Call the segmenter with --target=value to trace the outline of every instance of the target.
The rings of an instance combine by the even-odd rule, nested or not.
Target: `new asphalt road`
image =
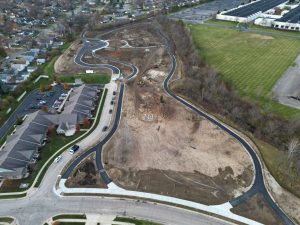
[[[282,210],[274,201],[267,190],[265,186],[261,163],[255,151],[247,141],[228,127],[222,123],[212,116],[200,110],[196,107],[185,100],[181,98],[172,92],[169,87],[169,82],[175,72],[177,64],[175,56],[166,36],[159,30],[158,31],[167,46],[168,52],[172,60],[172,64],[169,75],[167,77],[164,82],[164,88],[169,95],[177,100],[181,103],[195,112],[200,115],[204,117],[214,124],[219,127],[243,145],[250,155],[253,161],[255,169],[255,180],[251,189],[244,194],[237,198],[230,201],[233,207],[238,205],[244,202],[257,193],[261,193],[270,206],[282,221],[286,224],[294,224],[289,218]],[[91,152],[96,151],[97,159],[97,166],[99,170],[102,177],[107,184],[111,182],[109,177],[103,167],[101,157],[102,146],[110,139],[116,130],[118,126],[120,120],[123,94],[123,83],[122,85],[120,95],[116,117],[115,122],[113,128],[105,139],[98,144],[97,146],[90,150]],[[77,166],[80,161],[79,159],[76,163],[72,164],[67,173],[63,175],[63,178],[67,178],[72,170]],[[99,41],[99,46],[104,46],[105,41]],[[85,155],[79,158],[83,159],[88,155]],[[84,54],[84,51],[79,53]],[[79,62],[83,65],[85,63]]]
[[[168,224],[226,224],[226,222],[202,215],[198,213],[158,204],[127,200],[107,199],[100,197],[59,197],[53,193],[53,185],[56,179],[55,174],[58,174],[58,169],[54,170],[56,165],[52,165],[46,175],[39,189],[28,197],[16,200],[0,200],[0,216],[13,216],[17,218],[21,224],[41,224],[46,219],[58,213],[92,213],[113,214],[134,216]],[[164,87],[168,94],[189,108],[218,126],[241,143],[249,153],[253,160],[256,172],[255,182],[250,191],[238,198],[231,201],[232,205],[237,205],[243,202],[255,193],[261,192],[267,201],[281,219],[287,224],[294,224],[276,204],[270,196],[264,184],[261,165],[259,160],[254,150],[244,139],[235,133],[226,126],[213,117],[201,111],[197,108],[183,99],[175,95],[169,88],[168,84],[176,69],[176,59],[165,37],[161,34],[163,39],[165,39],[169,54],[172,59],[172,66],[168,75],[164,83]],[[107,142],[117,129],[121,116],[124,88],[124,84],[121,84],[117,108],[116,117],[112,128],[106,137],[96,146],[83,155],[79,157],[78,162],[91,152],[96,151],[97,155],[97,166],[100,171],[103,178],[108,184],[110,180],[102,166],[101,155],[102,145]],[[78,163],[73,163],[70,168],[63,176],[66,178]],[[86,50],[81,52],[83,55],[88,48],[84,46]],[[113,73],[117,71],[112,68]]]
[[[220,128],[234,138],[247,150],[251,157],[253,161],[255,169],[255,180],[251,189],[239,197],[230,201],[230,202],[233,207],[238,205],[246,201],[252,196],[257,193],[261,193],[270,206],[276,214],[284,223],[289,225],[294,224],[290,219],[283,211],[274,201],[267,190],[266,186],[265,186],[263,174],[262,170],[262,166],[255,151],[247,141],[242,137],[236,133],[227,126],[217,120],[217,119],[205,112],[200,110],[196,107],[185,100],[181,98],[172,92],[169,87],[169,82],[176,69],[176,58],[173,53],[173,51],[168,43],[167,38],[160,32],[162,38],[166,41],[167,47],[169,54],[172,59],[172,67],[170,72],[168,76],[164,82],[164,88],[168,94],[177,100],[184,105],[205,118]]]
[[[176,225],[207,224],[214,224],[218,225],[229,224],[227,222],[195,212],[155,203],[150,203],[142,201],[125,199],[115,199],[99,197],[77,196],[68,196],[60,197],[55,194],[53,185],[55,184],[57,177],[61,170],[60,164],[53,163],[49,168],[39,188],[31,193],[28,193],[27,197],[21,199],[3,200],[0,201],[0,216],[11,216],[16,218],[21,225],[39,225],[49,218],[57,214],[80,213],[90,213],[128,216],[146,219],[158,222],[165,224]],[[124,89],[124,84],[121,84],[117,108],[116,117],[112,128],[109,132],[105,139],[82,156],[75,162],[78,162],[87,155],[94,151],[97,151],[97,165],[99,169],[103,168],[99,154],[103,143],[107,142],[117,128],[120,120]],[[65,173],[66,177],[70,174],[70,170]],[[104,179],[107,183],[111,181],[107,176],[108,180]],[[63,157],[63,161],[68,157]]]

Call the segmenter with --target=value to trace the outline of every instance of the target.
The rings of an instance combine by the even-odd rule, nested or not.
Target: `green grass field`
[[[201,56],[212,66],[223,75],[224,79],[231,83],[242,96],[260,103],[263,108],[282,116],[289,118],[298,115],[300,111],[269,100],[272,98],[272,89],[276,82],[294,61],[300,52],[300,40],[291,38],[269,36],[252,33],[246,33],[235,30],[203,25],[189,25],[193,38]]]

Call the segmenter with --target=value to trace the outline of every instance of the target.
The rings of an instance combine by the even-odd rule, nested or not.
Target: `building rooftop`
[[[234,16],[241,17],[247,17],[259,12],[264,12],[277,6],[287,1],[285,0],[260,0],[255,2],[238,8],[224,13],[224,15]]]

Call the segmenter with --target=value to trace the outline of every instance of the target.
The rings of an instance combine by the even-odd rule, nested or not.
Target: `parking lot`
[[[182,21],[195,24],[196,23],[200,23],[208,19],[213,18],[218,11],[223,11],[226,9],[230,9],[236,7],[246,1],[240,0],[217,0],[211,2],[200,5],[186,10],[180,11],[171,15],[170,18],[178,20],[182,20]]]
[[[57,85],[55,86],[54,86],[52,91],[46,92],[41,93],[39,90],[35,90],[30,93],[21,103],[18,107],[11,115],[8,120],[4,123],[0,129],[0,139],[1,139],[6,135],[10,128],[15,122],[17,118],[20,118],[24,116],[29,113],[31,113],[40,109],[44,106],[45,106],[49,109],[54,105],[55,101],[56,101],[60,98],[61,94],[68,92],[66,90],[65,92],[63,85]]]
[[[35,92],[31,98],[30,104],[27,104],[23,113],[23,115],[21,112],[20,116],[22,116],[28,113],[28,112],[32,112],[42,108],[44,106],[45,106],[49,109],[53,106],[56,101],[61,97],[61,95],[66,93],[67,91],[64,90],[63,85],[57,85],[55,86],[54,86],[52,91],[42,93],[39,91]]]

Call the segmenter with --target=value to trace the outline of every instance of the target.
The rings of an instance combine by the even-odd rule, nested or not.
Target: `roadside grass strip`
[[[75,79],[81,79],[84,83],[91,84],[107,84],[110,82],[111,76],[107,74],[76,74],[78,75],[73,75],[71,76],[67,75],[59,76],[59,80],[64,83],[74,83],[75,81]]]
[[[286,118],[290,118],[300,113],[300,111],[287,106],[282,105],[272,100],[273,96],[272,89],[276,82],[293,63],[296,58],[300,53],[300,39],[293,39],[282,37],[277,37],[266,35],[242,32],[235,30],[217,27],[213,27],[202,25],[190,25],[192,36],[201,56],[221,74],[225,80],[232,84],[239,94],[245,98],[260,104],[262,108],[267,108],[268,110]]]
[[[51,218],[55,221],[55,220],[64,219],[86,219],[86,215],[84,214],[61,214],[63,215],[58,215]]]
[[[14,220],[13,218],[9,217],[0,217],[0,222],[11,224]]]
[[[72,221],[62,221],[58,220],[60,221],[55,221],[51,224],[56,225],[84,225],[87,223],[83,222],[77,222],[70,220]]]
[[[120,217],[116,217],[114,220],[114,221],[123,222],[129,223],[137,225],[163,225],[159,223],[155,223],[150,221],[137,219],[135,218]]]

